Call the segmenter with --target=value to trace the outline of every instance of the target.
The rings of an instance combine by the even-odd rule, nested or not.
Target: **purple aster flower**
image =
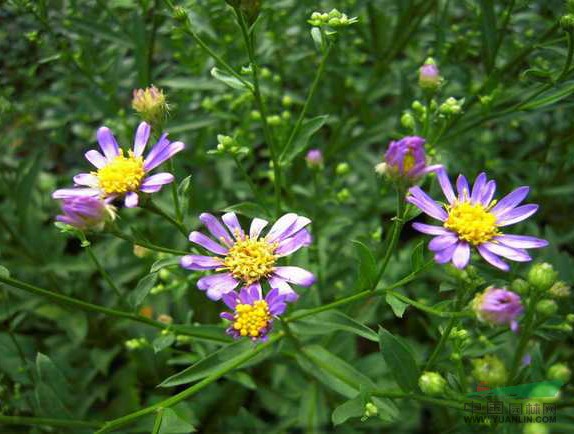
[[[385,154],[384,172],[392,178],[404,178],[413,181],[430,172],[436,171],[442,165],[435,165],[427,166],[427,160],[424,146],[426,142],[424,138],[416,136],[407,136],[398,141],[391,141]]]
[[[267,339],[267,335],[271,331],[273,319],[284,313],[286,306],[285,296],[279,294],[279,290],[275,289],[271,290],[264,299],[262,296],[261,284],[257,283],[253,283],[252,285],[242,288],[238,295],[235,291],[223,295],[222,298],[226,305],[233,310],[233,313],[225,312],[220,315],[223,318],[232,322],[231,326],[227,329],[227,333],[236,339],[243,337],[248,337],[253,340],[259,340],[263,341]]]
[[[307,163],[309,167],[321,167],[323,164],[323,156],[321,150],[317,149],[313,149],[309,150],[305,158]]]
[[[149,172],[186,147],[182,142],[168,142],[167,134],[163,134],[144,159],[143,154],[151,133],[151,126],[143,121],[136,131],[133,150],[128,151],[127,155],[119,147],[110,129],[102,127],[97,130],[97,139],[104,155],[96,150],[90,150],[85,155],[89,162],[95,166],[98,170],[88,173],[80,173],[74,177],[75,184],[86,188],[61,189],[53,193],[54,199],[64,199],[72,197],[89,196],[115,199],[123,196],[126,207],[136,207],[139,201],[138,193],[157,193],[164,185],[172,182],[175,178],[171,173],[163,172],[148,176]]]
[[[489,287],[482,293],[477,295],[472,302],[472,307],[480,321],[486,322],[495,325],[501,325],[508,324],[513,332],[518,332],[518,326],[517,317],[523,313],[523,306],[519,295],[504,288],[499,288]]]
[[[82,230],[86,230],[90,229],[101,230],[107,221],[115,219],[115,207],[111,206],[108,200],[103,200],[98,197],[82,196],[65,198],[61,203],[61,207],[63,214],[56,217],[57,221],[68,224]]]
[[[191,270],[216,270],[222,273],[202,277],[197,284],[198,288],[207,292],[207,296],[215,301],[221,299],[222,295],[230,292],[240,285],[249,286],[262,280],[267,280],[272,289],[277,289],[280,295],[285,296],[286,301],[294,301],[299,297],[288,283],[304,286],[311,286],[316,280],[312,273],[296,266],[276,266],[277,260],[281,257],[288,255],[311,243],[311,235],[305,227],[310,223],[309,219],[293,213],[286,214],[279,218],[264,237],[260,234],[269,222],[258,218],[253,219],[248,233],[244,232],[235,214],[231,212],[222,216],[223,225],[214,215],[206,213],[200,215],[200,220],[207,228],[216,241],[197,231],[190,232],[188,240],[219,256],[187,255],[181,258],[181,267]]]
[[[411,187],[406,200],[428,215],[442,222],[442,226],[435,226],[414,222],[413,227],[420,232],[435,236],[429,244],[429,249],[434,252],[436,262],[443,264],[451,261],[459,269],[465,268],[469,262],[471,246],[475,247],[481,256],[490,264],[506,272],[510,266],[500,258],[521,262],[526,262],[532,260],[525,249],[540,248],[549,245],[546,240],[528,236],[504,234],[500,229],[526,219],[537,211],[538,205],[533,204],[519,205],[529,193],[529,187],[520,187],[498,201],[493,200],[496,188],[495,180],[488,181],[485,173],[479,173],[471,190],[465,176],[459,175],[456,184],[458,196],[454,193],[453,188],[444,169],[439,169],[437,173],[438,181],[449,204],[443,205],[434,201],[418,186]]]

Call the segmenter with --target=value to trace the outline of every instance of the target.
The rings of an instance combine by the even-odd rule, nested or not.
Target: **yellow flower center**
[[[235,278],[240,279],[247,285],[251,284],[272,273],[277,257],[273,254],[278,244],[268,242],[264,239],[251,238],[246,236],[242,239],[238,239],[235,243],[229,250],[223,262],[225,268],[227,268]]]
[[[409,171],[414,167],[415,163],[415,158],[411,151],[409,151],[405,156],[403,160],[403,168],[404,172],[408,172]]]
[[[253,305],[247,304],[238,304],[235,309],[236,313],[234,319],[233,328],[239,332],[241,336],[258,337],[268,325],[271,319],[271,316],[267,302],[263,300],[257,300]]]
[[[485,207],[479,204],[472,204],[469,202],[456,202],[451,206],[447,206],[448,218],[444,223],[444,227],[456,233],[460,239],[468,242],[473,245],[478,245],[489,241],[494,237],[500,234],[496,224],[496,218],[489,210],[493,203],[489,207]]]
[[[98,179],[100,188],[106,195],[117,194],[124,194],[133,191],[137,191],[145,174],[143,157],[137,157],[129,150],[128,157],[124,156],[123,153],[115,157],[111,162],[94,173]]]

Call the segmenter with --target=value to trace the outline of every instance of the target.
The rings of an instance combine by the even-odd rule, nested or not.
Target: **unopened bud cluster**
[[[432,396],[439,396],[443,395],[447,384],[445,379],[442,376],[442,375],[436,372],[431,372],[427,371],[422,374],[419,379],[418,383],[421,390],[424,394]]]
[[[332,9],[329,13],[313,12],[308,22],[312,25],[316,27],[321,27],[326,26],[334,28],[343,27],[351,25],[359,21],[357,17],[349,18],[346,14],[342,13],[336,9]]]
[[[457,100],[453,97],[449,97],[447,100],[440,105],[438,110],[441,115],[448,117],[462,113],[462,108],[464,103],[464,99]]]
[[[169,107],[167,103],[166,98],[162,90],[153,86],[143,89],[137,89],[133,91],[132,108],[141,116],[142,120],[152,125],[155,125],[162,122],[168,114]]]

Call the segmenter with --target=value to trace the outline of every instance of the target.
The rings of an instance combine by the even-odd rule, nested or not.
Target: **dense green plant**
[[[0,7],[0,141],[3,151],[0,162],[0,432],[263,432],[566,432],[574,429],[570,380],[573,312],[569,284],[574,277],[571,212],[574,201],[574,129],[569,116],[574,90],[574,1],[414,0],[222,0],[188,1],[130,0],[42,1],[10,0]],[[298,299],[266,299],[276,317],[271,327],[268,314],[229,294],[220,301],[222,289],[208,286],[198,263],[207,252],[186,238],[212,217],[237,215],[244,230],[253,218],[269,220],[268,231],[281,216],[303,226],[290,234],[305,248],[281,260],[283,266],[302,267],[294,281]],[[491,388],[546,381],[562,384],[553,423],[501,423],[482,409],[483,423],[468,423],[464,417],[479,383]],[[540,205],[537,213],[514,228],[501,225],[503,212],[487,199],[483,206],[469,203],[472,185],[454,201],[449,201],[446,172],[453,182],[459,173],[489,189],[481,172],[496,180],[496,200],[520,186],[530,186],[529,202]],[[239,254],[221,253],[221,270],[232,271],[240,287],[262,281],[264,296],[271,292],[281,238],[253,246],[240,237],[225,246],[256,250],[258,272]],[[63,188],[71,188],[71,176],[92,170],[98,192],[82,218],[63,206],[70,219],[54,225]],[[136,129],[143,135],[149,124],[150,143],[168,131],[173,151],[161,168],[145,169],[137,154],[129,154]],[[83,154],[109,138],[103,124],[113,132],[126,152],[121,163],[105,174],[89,166]],[[445,249],[413,229],[412,222],[431,223],[420,209],[439,219]],[[170,184],[152,195],[141,186],[157,171]],[[500,234],[529,234],[525,245],[506,245]],[[494,252],[514,261],[508,267],[483,249],[489,242]],[[441,256],[451,239],[460,249]],[[424,194],[442,203],[434,209]]]

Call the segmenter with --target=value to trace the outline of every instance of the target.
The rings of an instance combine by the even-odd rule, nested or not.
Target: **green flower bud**
[[[563,15],[560,19],[560,26],[566,31],[574,31],[574,14],[569,14]]]
[[[187,10],[183,7],[178,5],[177,7],[176,5],[173,11],[173,16],[175,20],[180,21],[185,21],[188,17]]]
[[[166,98],[162,90],[153,86],[143,89],[137,89],[133,91],[132,108],[140,115],[143,120],[152,125],[162,122],[166,117],[168,113],[169,107],[167,103]]]
[[[378,415],[379,411],[375,404],[371,402],[367,402],[365,406],[364,413],[364,417],[367,418],[372,417]]]
[[[416,100],[412,103],[412,105],[411,106],[414,111],[417,112],[418,115],[423,115],[425,112],[425,108],[423,104],[420,101]]]
[[[566,364],[562,363],[558,363],[553,365],[548,369],[547,374],[547,378],[550,380],[557,380],[566,383],[570,381],[572,375],[571,371]]]
[[[351,195],[348,189],[346,188],[344,188],[337,193],[337,200],[342,203],[348,201]]]
[[[406,128],[411,130],[414,129],[415,125],[415,119],[412,113],[408,111],[401,116],[401,125]]]
[[[566,316],[566,321],[569,323],[573,324],[574,322],[574,314],[571,313]]]
[[[172,274],[170,271],[165,268],[162,268],[159,272],[159,277],[162,281],[166,282],[165,281],[169,280]]]
[[[344,162],[337,164],[335,171],[338,176],[344,176],[350,172],[350,167],[348,163]]]
[[[521,295],[526,295],[528,294],[529,286],[528,282],[523,279],[518,278],[518,279],[513,280],[513,281],[510,286],[510,288],[512,291],[517,293]]]
[[[524,426],[523,430],[523,434],[549,434],[549,431],[546,425],[541,423],[525,423]]]
[[[549,290],[556,281],[558,276],[558,274],[554,269],[551,264],[547,263],[540,263],[532,266],[528,273],[528,282],[533,286],[536,291],[543,292]]]
[[[571,289],[569,285],[562,281],[558,281],[553,284],[549,290],[549,295],[553,297],[554,298],[567,298],[569,297],[571,293]]]
[[[251,120],[256,121],[262,120],[261,119],[261,114],[259,111],[255,110],[253,110],[252,112],[251,110],[250,116]]]
[[[418,384],[422,392],[427,395],[434,396],[443,396],[447,384],[446,381],[439,373],[426,371],[419,377]]]
[[[288,108],[289,107],[293,104],[293,98],[288,95],[284,95],[282,99],[282,104],[283,106]]]
[[[507,370],[503,362],[498,357],[491,355],[486,355],[485,357],[478,359],[472,360],[473,367],[472,374],[477,381],[486,383],[490,387],[498,387],[504,385],[507,381],[508,375]]]
[[[276,115],[271,115],[267,117],[267,123],[272,126],[276,126],[281,125],[281,123],[282,121],[280,116]]]
[[[536,311],[541,315],[547,317],[554,315],[557,311],[558,307],[557,303],[553,300],[548,299],[544,299],[539,301],[536,305]]]

